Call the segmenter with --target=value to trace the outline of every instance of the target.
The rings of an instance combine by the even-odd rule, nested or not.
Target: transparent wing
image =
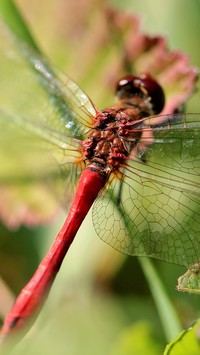
[[[149,129],[149,135],[145,133],[138,144],[138,148],[133,151],[124,171],[123,180],[112,179],[104,193],[98,198],[93,208],[93,220],[97,235],[117,250],[130,255],[149,256],[177,264],[189,266],[200,260],[200,138],[200,115],[186,115],[172,116],[168,115],[142,120],[137,129]],[[152,137],[152,127],[153,129],[153,140]]]
[[[9,214],[15,217],[15,221],[9,224],[15,225],[18,217],[20,222],[28,223],[32,217],[35,224],[40,218],[41,208],[46,211],[52,204],[51,213],[55,204],[50,202],[50,195],[44,191],[50,188],[58,196],[62,194],[64,201],[68,192],[72,194],[77,179],[82,168],[81,142],[92,123],[97,110],[84,92],[70,79],[51,66],[39,55],[14,39],[4,24],[0,20],[0,147],[0,189],[1,193],[0,206],[1,217],[6,221],[11,220]],[[49,214],[45,212],[44,220]]]
[[[56,139],[68,143],[68,136],[78,139],[82,139],[85,133],[91,125],[96,114],[97,110],[84,92],[68,77],[61,73],[55,68],[51,66],[41,57],[35,52],[14,40],[4,25],[0,21],[0,39],[1,43],[0,48],[0,98],[1,116],[6,115],[18,124],[22,126],[26,125],[31,130],[35,129],[37,134],[45,130],[45,134],[49,141],[52,139],[54,144]]]

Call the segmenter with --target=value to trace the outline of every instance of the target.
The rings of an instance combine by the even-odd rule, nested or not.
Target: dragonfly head
[[[140,96],[145,99],[149,98],[153,108],[154,113],[157,114],[161,112],[163,108],[165,103],[165,99],[164,92],[161,86],[157,82],[157,81],[148,74],[143,74],[139,76],[128,75],[119,80],[116,84],[116,95],[119,100],[126,99],[130,98],[134,96]]]

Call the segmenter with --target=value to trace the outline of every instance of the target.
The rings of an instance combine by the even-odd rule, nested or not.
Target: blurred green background
[[[19,345],[15,353],[44,354],[94,354],[98,355],[105,354],[161,354],[167,342],[158,313],[146,280],[136,257],[127,257],[115,251],[98,239],[94,231],[90,214],[88,215],[67,255],[45,306],[28,336]],[[200,67],[199,37],[200,33],[200,2],[183,0],[161,2],[157,0],[114,1],[110,2],[77,0],[76,2],[65,0],[50,0],[43,2],[36,0],[18,0],[16,2],[26,19],[39,46],[52,62],[65,71],[81,85],[100,108],[103,103],[97,91],[101,84],[92,83],[92,75],[84,62],[87,75],[76,64],[82,60],[83,46],[79,41],[79,31],[83,31],[87,24],[81,21],[84,12],[91,8],[96,13],[101,12],[104,5],[112,5],[140,16],[142,30],[147,33],[167,36],[171,48],[181,50],[190,56],[192,65]],[[3,225],[0,229],[0,270],[3,278],[16,295],[32,274],[63,222],[65,214],[63,211],[50,226],[30,229],[23,227],[16,231],[7,230]],[[154,263],[173,304],[183,327],[189,327],[199,316],[199,296],[177,293],[176,288],[177,278],[185,272],[184,268],[155,260]],[[199,92],[188,101],[187,112],[200,112]],[[8,305],[0,307],[4,313]],[[88,20],[93,22],[93,16]],[[85,49],[92,52],[92,48]]]

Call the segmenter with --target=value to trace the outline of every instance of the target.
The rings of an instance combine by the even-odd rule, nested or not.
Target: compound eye
[[[124,99],[139,95],[140,96],[145,98],[149,97],[153,107],[155,114],[157,114],[162,111],[163,108],[165,103],[165,98],[164,93],[162,87],[158,84],[156,80],[152,78],[149,74],[143,74],[139,76],[137,76],[129,75],[124,77],[119,81],[117,82],[116,87],[116,96],[120,99]]]

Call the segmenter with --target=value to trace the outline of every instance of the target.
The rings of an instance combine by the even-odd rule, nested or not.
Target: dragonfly
[[[165,101],[164,89],[150,74],[126,75],[116,83],[116,103],[105,109],[99,110],[83,90],[71,79],[48,64],[46,60],[26,48],[22,52],[15,49],[7,51],[7,44],[1,43],[1,64],[3,69],[1,75],[0,122],[4,124],[5,130],[7,126],[14,127],[35,137],[37,142],[44,143],[42,154],[49,151],[65,173],[68,190],[76,188],[73,199],[66,218],[49,251],[40,264],[34,275],[18,296],[14,305],[6,317],[1,332],[1,340],[24,325],[29,318],[39,310],[46,299],[64,258],[91,206],[94,227],[98,236],[104,241],[121,252],[130,255],[154,257],[169,262],[188,267],[200,260],[200,183],[199,179],[200,169],[200,114],[161,114]],[[16,141],[14,150],[21,143]],[[33,173],[37,167],[34,161]],[[7,86],[10,78],[11,86]]]

